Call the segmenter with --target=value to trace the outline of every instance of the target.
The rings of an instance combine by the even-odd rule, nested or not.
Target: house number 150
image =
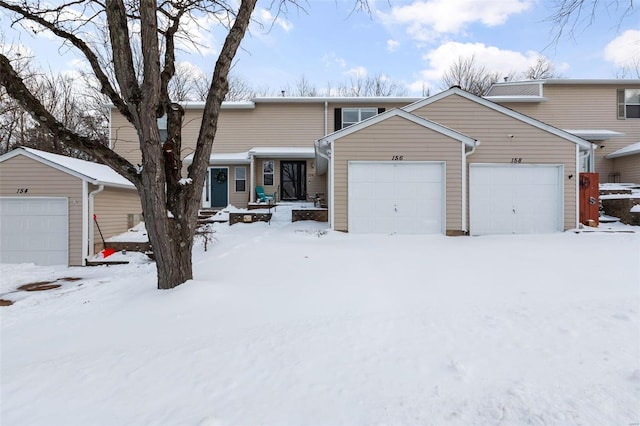
[[[403,156],[401,155],[393,155],[392,157],[392,161],[401,161],[403,160]]]

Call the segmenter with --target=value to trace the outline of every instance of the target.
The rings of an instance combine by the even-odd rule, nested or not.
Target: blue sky
[[[617,78],[625,65],[640,63],[640,13],[636,7],[635,12],[621,19],[622,11],[600,6],[592,23],[588,12],[579,20],[572,35],[566,34],[553,44],[552,25],[547,19],[552,13],[551,0],[401,0],[370,0],[371,13],[352,12],[354,0],[309,0],[302,11],[290,6],[286,14],[274,17],[275,11],[264,9],[271,4],[270,0],[260,0],[254,16],[255,20],[264,23],[263,27],[254,22],[235,60],[234,72],[256,87],[266,87],[277,93],[303,76],[319,89],[346,83],[354,76],[383,75],[404,85],[409,95],[420,96],[423,86],[436,93],[441,87],[440,76],[457,58],[475,55],[477,62],[490,70],[506,74],[522,72],[541,55],[550,59],[564,78]],[[77,58],[59,49],[59,43],[46,35],[34,38],[16,33],[7,28],[8,20],[6,16],[0,18],[5,43],[22,43],[32,50],[38,62],[47,63],[56,70],[74,70]],[[205,72],[212,70],[223,35],[209,22],[202,20],[199,27],[190,29],[204,46],[197,52],[185,50],[178,60],[187,62]]]

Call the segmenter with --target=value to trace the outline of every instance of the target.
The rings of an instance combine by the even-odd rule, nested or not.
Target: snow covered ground
[[[441,236],[353,235],[323,231],[324,224],[306,222],[289,223],[287,207],[279,207],[271,224],[215,224],[215,241],[205,253],[199,244],[194,253],[194,280],[171,291],[155,290],[155,266],[138,253],[128,253],[129,265],[87,268],[39,267],[32,265],[0,265],[1,298],[16,301],[11,307],[0,307],[1,325],[1,425],[607,425],[631,425],[640,423],[640,234],[594,232],[531,236],[448,237]],[[71,277],[80,281],[58,281],[60,288],[41,292],[13,292],[20,284]]]

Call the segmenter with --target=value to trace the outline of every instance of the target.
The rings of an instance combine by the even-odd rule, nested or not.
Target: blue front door
[[[211,202],[211,207],[226,207],[228,204],[228,168],[211,168],[210,173]]]

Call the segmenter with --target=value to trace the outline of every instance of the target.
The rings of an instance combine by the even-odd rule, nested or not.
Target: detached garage
[[[33,263],[41,265],[65,264],[72,266],[84,266],[85,259],[103,248],[93,217],[95,213],[105,238],[124,232],[128,227],[130,219],[140,213],[140,202],[134,186],[107,166],[28,148],[17,148],[0,157],[0,263]]]

